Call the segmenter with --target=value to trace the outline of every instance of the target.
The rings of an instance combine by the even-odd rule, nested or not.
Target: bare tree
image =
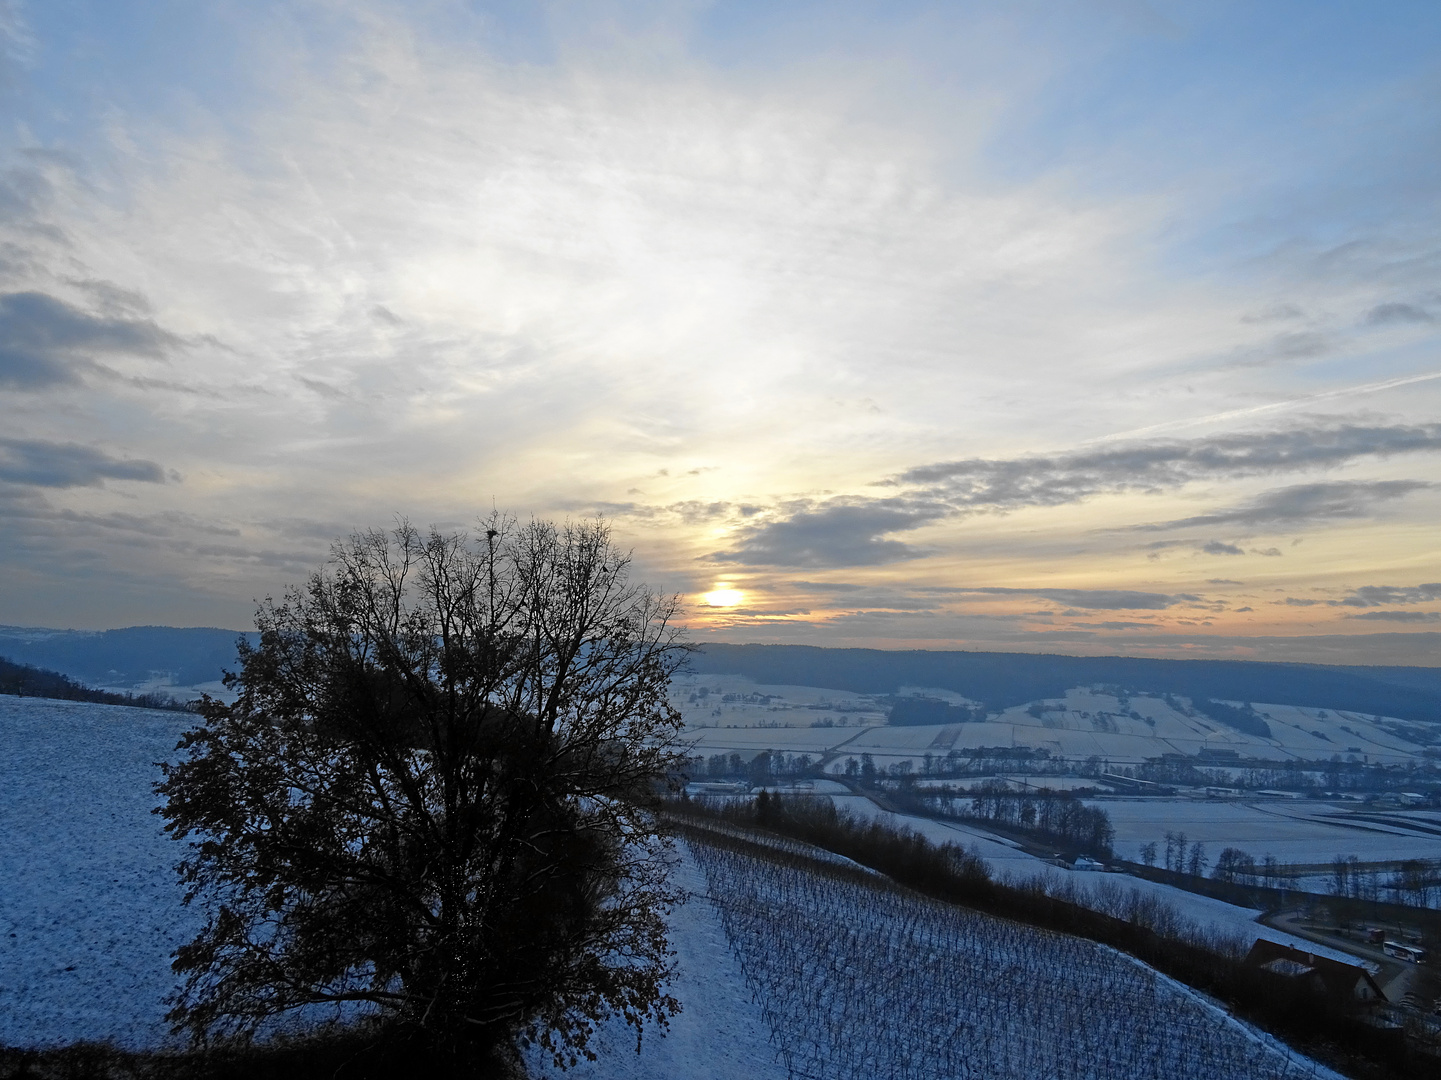
[[[525,1038],[537,1040],[560,1063],[594,1055],[586,1046],[598,1020],[619,1013],[640,1033],[649,1020],[663,1025],[679,1006],[664,990],[670,969],[664,914],[678,898],[666,879],[670,848],[653,814],[658,782],[674,767],[680,721],[666,690],[687,649],[673,623],[677,602],[628,582],[628,557],[614,549],[603,524],[518,526],[497,516],[479,537],[399,529],[353,535],[307,584],[258,609],[259,643],[242,644],[235,705],[206,700],[202,725],[182,737],[188,757],[163,771],[166,830],[193,843],[179,870],[190,901],[205,904],[209,921],[195,940],[177,951],[174,968],[188,977],[169,1018],[196,1036],[249,1036],[279,1014],[329,1003],[360,1010],[458,1064],[479,1062]]]

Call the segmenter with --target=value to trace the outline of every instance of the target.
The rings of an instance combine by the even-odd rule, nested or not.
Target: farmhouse
[[[1386,997],[1371,975],[1364,967],[1335,960],[1264,939],[1257,939],[1246,958],[1246,963],[1286,979],[1301,982],[1314,991],[1337,999],[1365,1002],[1386,1002]]]

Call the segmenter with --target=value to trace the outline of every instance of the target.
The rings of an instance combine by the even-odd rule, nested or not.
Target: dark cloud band
[[[1237,433],[1186,441],[1171,440],[1123,445],[1048,456],[952,461],[914,468],[884,481],[882,486],[908,489],[905,493],[881,498],[858,497],[787,504],[742,529],[733,548],[711,554],[712,560],[744,564],[824,568],[884,564],[924,557],[928,550],[896,539],[895,535],[962,515],[1074,504],[1100,494],[1174,489],[1199,480],[1234,479],[1337,467],[1361,459],[1441,449],[1441,425],[1331,425],[1285,431]],[[1241,529],[1366,517],[1385,504],[1432,485],[1418,480],[1328,482],[1294,485],[1264,493],[1246,504],[1209,514],[1138,527],[1152,531],[1221,524]],[[1244,549],[1233,543],[1212,540],[1199,548],[1209,555],[1241,555]],[[1272,548],[1256,554],[1280,554]]]
[[[0,481],[23,485],[57,488],[97,486],[107,479],[162,483],[165,478],[162,467],[152,461],[115,458],[99,450],[77,444],[0,438]]]
[[[159,355],[177,340],[149,320],[95,316],[43,292],[19,292],[0,295],[0,388],[33,389],[74,381],[76,367],[94,356],[106,354]]]

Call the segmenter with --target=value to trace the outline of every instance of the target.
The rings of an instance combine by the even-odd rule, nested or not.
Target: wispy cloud
[[[1396,501],[1414,492],[1432,487],[1429,482],[1405,480],[1378,481],[1340,481],[1295,485],[1266,492],[1242,505],[1219,511],[1140,527],[1144,529],[1176,529],[1200,526],[1227,525],[1249,528],[1268,527],[1294,527],[1345,519],[1359,519],[1371,516],[1384,504]]]
[[[1379,611],[1371,611],[1348,615],[1347,617],[1352,619],[1372,621],[1384,621],[1410,623],[1436,622],[1441,621],[1441,612],[1435,611],[1428,612],[1397,610],[1383,610]]]
[[[1200,550],[1207,554],[1218,555],[1240,556],[1245,554],[1245,550],[1234,544],[1214,540],[1205,543],[1201,546]]]
[[[979,595],[1010,596],[1037,596],[1077,608],[1092,610],[1162,610],[1179,604],[1200,602],[1202,598],[1193,594],[1172,595],[1142,591],[1051,588],[978,587],[971,589],[958,590]]]
[[[1387,585],[1358,587],[1342,600],[1333,602],[1337,605],[1355,607],[1371,607],[1395,604],[1411,604],[1441,601],[1441,582],[1420,584],[1413,586],[1393,586]]]
[[[918,486],[958,508],[1004,509],[1071,504],[1102,493],[1172,489],[1204,479],[1231,479],[1334,468],[1359,459],[1441,449],[1441,424],[1372,426],[1337,424],[1280,431],[1243,432],[1188,440],[1165,440],[1079,450],[1060,455],[1002,459],[973,459],[915,467],[888,482]]]
[[[1398,302],[1388,302],[1376,306],[1367,313],[1366,321],[1371,324],[1408,323],[1432,323],[1437,320],[1430,311],[1418,305]]]

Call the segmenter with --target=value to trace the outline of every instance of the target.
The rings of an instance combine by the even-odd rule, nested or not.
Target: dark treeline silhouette
[[[1196,706],[1209,717],[1218,720],[1243,733],[1267,739],[1271,737],[1270,727],[1262,717],[1248,704],[1237,706],[1212,699],[1196,701]]]
[[[1219,700],[1322,707],[1421,721],[1441,722],[1441,668],[1352,667],[1243,661],[1178,660],[942,651],[896,651],[824,648],[811,646],[706,644],[691,660],[691,669],[700,674],[739,674],[763,684],[802,685],[870,694],[893,694],[903,686],[933,687],[959,693],[994,710],[1060,696],[1076,686],[1109,685],[1139,693],[1184,695],[1194,701]]]
[[[190,711],[188,704],[177,702],[167,695],[155,693],[143,694],[117,693],[89,688],[60,673],[46,670],[0,658],[0,694],[99,703],[142,708]]]
[[[920,789],[903,785],[886,795],[896,809],[929,817],[985,821],[1009,826],[1072,854],[1085,854],[1107,859],[1111,857],[1114,830],[1108,814],[1102,808],[1089,806],[1070,792],[1041,789],[1017,793],[1003,781],[988,781],[969,792],[956,792],[945,789]]]
[[[897,697],[888,712],[888,721],[891,725],[900,726],[961,723],[985,718],[985,710],[963,705],[952,704],[942,700],[924,697]]]
[[[786,837],[838,854],[927,896],[1046,929],[1077,935],[1127,952],[1165,974],[1224,1002],[1233,1012],[1347,1075],[1370,1080],[1441,1075],[1441,1059],[1425,1051],[1398,1029],[1382,1029],[1366,1023],[1356,1005],[1325,997],[1307,985],[1243,964],[1242,953],[1251,943],[1208,934],[1153,897],[1133,890],[1116,915],[1094,910],[1047,889],[1043,878],[1019,885],[992,880],[983,860],[951,843],[938,847],[917,834],[837,811],[829,799],[769,795],[752,800],[676,800],[668,810],[679,826],[705,828],[714,823]],[[742,834],[725,842],[767,852],[765,843],[747,843]],[[847,872],[831,864],[824,873]]]

